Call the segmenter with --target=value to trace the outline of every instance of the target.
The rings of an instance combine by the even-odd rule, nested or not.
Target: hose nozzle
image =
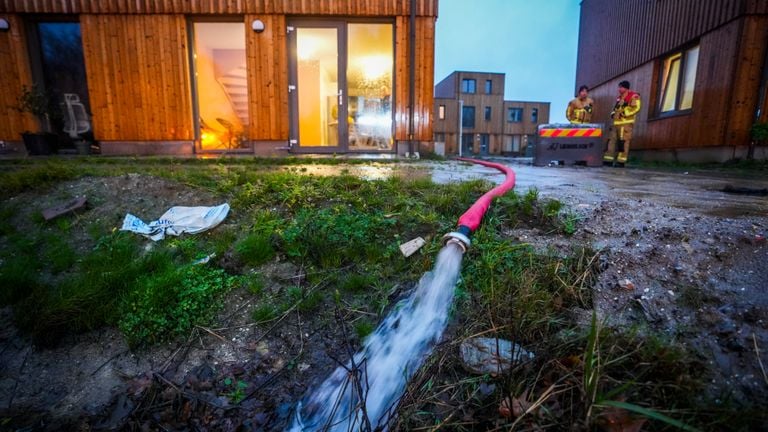
[[[443,241],[445,245],[450,244],[455,244],[461,248],[462,253],[466,253],[467,250],[471,244],[469,237],[470,231],[468,227],[461,225],[457,231],[448,233],[443,237]]]

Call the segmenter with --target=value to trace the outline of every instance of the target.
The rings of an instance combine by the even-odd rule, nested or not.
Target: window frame
[[[524,108],[522,107],[507,107],[507,112],[506,121],[509,123],[521,123],[523,122],[524,114]],[[519,112],[519,117],[518,115],[517,120],[512,120],[510,114],[512,111]]]
[[[490,106],[485,106],[484,109],[484,120],[487,122],[492,120],[492,107]]]
[[[462,78],[461,85],[461,93],[466,94],[476,94],[477,92],[476,83],[476,79],[472,78]],[[472,91],[469,91],[470,87],[469,83],[472,83],[471,88]],[[466,87],[466,91],[465,88],[465,83],[467,84]]]
[[[655,99],[653,108],[654,118],[659,119],[691,114],[693,111],[693,100],[695,99],[696,81],[696,76],[698,73],[698,58],[700,58],[700,41],[686,45],[657,58],[657,62],[656,66],[657,74],[655,81]],[[662,105],[664,100],[664,96],[663,92],[666,86],[664,84],[664,65],[667,60],[679,55],[680,66],[677,81],[677,89],[675,95],[675,108],[668,111],[662,111]],[[693,94],[690,108],[680,109],[684,93],[686,69],[688,65],[688,52],[697,47],[699,51],[697,58],[696,70],[694,76]]]
[[[538,107],[532,107],[531,110],[531,123],[533,124],[537,124],[539,123],[538,114],[539,116],[539,111]]]
[[[438,120],[444,120],[445,118],[446,105],[442,104],[441,103],[438,107]]]
[[[485,84],[485,88],[484,88],[486,96],[492,94],[493,88],[493,81],[490,79],[486,79]]]
[[[476,111],[475,106],[468,106],[466,105],[462,107],[462,129],[474,129],[476,126]],[[468,118],[471,118],[471,125],[468,125]],[[467,115],[467,111],[471,110],[472,115]]]

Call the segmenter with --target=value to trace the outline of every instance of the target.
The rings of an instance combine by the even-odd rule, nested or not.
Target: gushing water
[[[319,387],[300,402],[290,431],[342,431],[386,429],[386,424],[410,377],[418,370],[430,349],[440,338],[446,326],[449,309],[453,299],[455,286],[461,266],[462,251],[457,245],[449,243],[440,251],[433,271],[424,274],[413,294],[398,304],[379,326],[366,340],[363,347],[346,366],[337,368]]]

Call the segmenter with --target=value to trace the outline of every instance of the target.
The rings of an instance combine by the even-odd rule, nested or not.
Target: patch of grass
[[[235,244],[235,250],[239,259],[244,263],[253,266],[257,266],[265,263],[273,259],[275,255],[275,251],[272,245],[270,235],[263,233],[250,233]]]
[[[229,291],[236,283],[236,279],[228,275],[222,270],[200,265],[169,268],[138,280],[135,289],[128,293],[121,301],[119,327],[126,336],[130,344],[134,346],[146,343],[155,343],[186,334],[196,325],[208,325],[221,305],[222,295]]]
[[[259,305],[253,310],[252,315],[253,320],[258,323],[261,322],[271,321],[279,316],[279,311],[276,306],[270,303],[264,303]]]
[[[3,288],[0,291],[0,306],[5,306],[14,304],[30,295],[40,289],[42,284],[38,279],[39,271],[38,267],[39,263],[36,259],[26,254],[21,253],[4,257],[0,266],[0,284]]]
[[[45,162],[47,163],[32,164],[21,169],[14,167],[7,169],[0,170],[0,182],[3,186],[0,190],[0,200],[6,199],[24,191],[47,187],[58,182],[74,179],[83,174],[78,168],[78,165],[58,162]]]
[[[374,277],[369,274],[363,274],[351,273],[340,282],[339,286],[343,291],[355,293],[365,292],[367,290],[375,283]]]
[[[361,341],[375,330],[375,325],[366,319],[362,319],[355,323],[354,328],[355,333]]]
[[[48,235],[43,242],[45,245],[43,252],[46,262],[50,265],[50,270],[54,273],[59,273],[73,267],[77,259],[77,256],[63,236],[59,235]]]
[[[392,219],[385,218],[383,214],[376,212],[364,213],[340,206],[312,211],[305,210],[299,211],[292,223],[284,232],[283,237],[286,252],[289,256],[302,259],[322,268],[337,268],[345,265],[389,258],[393,256],[397,246],[385,235],[395,223]]]
[[[265,287],[265,283],[263,278],[260,274],[256,273],[250,273],[242,278],[242,283],[245,288],[252,294],[256,296],[260,296],[263,294]]]

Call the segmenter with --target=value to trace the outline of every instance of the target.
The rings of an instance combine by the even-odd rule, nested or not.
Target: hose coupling
[[[443,241],[445,245],[450,244],[455,244],[461,248],[462,253],[466,253],[467,250],[471,244],[469,237],[470,231],[468,227],[461,225],[457,231],[451,232],[443,236]]]

